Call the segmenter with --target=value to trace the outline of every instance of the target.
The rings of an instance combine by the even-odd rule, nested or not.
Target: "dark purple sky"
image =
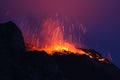
[[[35,18],[35,19],[42,16],[50,15],[54,15],[57,13],[64,16],[71,16],[75,18],[75,20],[86,25],[87,29],[87,33],[84,39],[84,44],[91,48],[95,49],[96,50],[106,56],[108,52],[109,53],[110,53],[112,57],[113,60],[112,60],[116,65],[120,67],[120,41],[119,43],[120,39],[120,0],[0,0],[0,22],[5,22],[11,20],[15,21],[16,23],[20,23],[19,22],[18,18],[31,17],[30,20],[35,22],[35,20],[31,20]]]

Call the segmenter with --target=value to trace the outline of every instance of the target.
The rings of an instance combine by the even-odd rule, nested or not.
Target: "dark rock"
[[[10,22],[9,22],[5,24],[0,24],[0,64],[1,62],[0,69],[0,80],[67,80],[65,79],[70,80],[120,80],[120,70],[113,64],[109,62],[110,61],[106,59],[105,58],[106,62],[101,62],[97,60],[97,56],[98,54],[100,58],[102,58],[104,57],[97,52],[91,49],[81,49],[85,52],[87,52],[89,53],[96,58],[92,59],[91,60],[88,56],[84,55],[75,55],[71,53],[72,54],[66,55],[58,55],[61,53],[56,52],[55,54],[51,56],[47,55],[47,53],[43,51],[37,52],[39,51],[32,51],[30,52],[26,51],[26,49],[22,35],[21,31],[18,28],[14,23]],[[68,51],[64,52],[67,53],[67,52]]]
[[[26,48],[25,47],[23,37],[21,32],[17,26],[15,26],[17,25],[11,22],[9,22],[5,24],[0,24],[0,48],[5,49],[10,49],[7,51],[11,50],[9,51],[13,51],[16,52],[14,51],[19,52],[24,52]],[[3,51],[5,51],[4,49]]]
[[[30,51],[32,52],[27,52],[27,55],[26,52],[23,58],[23,56],[19,56],[16,61],[15,68],[15,72],[14,77],[15,75],[14,79],[17,80],[64,80],[64,79],[61,72],[58,67],[56,63],[52,60],[50,56],[49,56],[44,52]]]
[[[1,65],[0,66],[0,80],[63,80],[63,78],[61,72],[58,68],[58,67],[54,61],[52,60],[50,56],[49,56],[44,52],[39,53],[35,51],[31,52],[27,52],[26,49],[22,35],[21,31],[18,28],[14,23],[10,22],[4,24],[0,24],[0,61]]]
[[[11,78],[15,77],[13,75],[13,65],[15,60],[15,56],[16,58],[19,54],[17,53],[21,53],[26,51],[25,48],[24,42],[23,39],[22,34],[21,32],[15,24],[11,22],[7,22],[9,23],[1,24],[0,25],[0,64],[1,62],[0,69],[0,80],[14,80]]]
[[[111,63],[102,62],[92,59],[91,60],[88,56],[84,55],[80,56],[82,55],[78,55],[72,54],[72,53],[68,55],[64,54],[65,55],[59,55],[59,53],[55,53],[52,57],[58,64],[60,69],[63,71],[63,75],[69,80],[120,80],[120,69],[116,67],[116,66]],[[96,55],[94,54],[98,54],[98,55],[100,54],[95,51],[91,49],[92,50],[84,49],[82,50],[87,51],[90,53]]]

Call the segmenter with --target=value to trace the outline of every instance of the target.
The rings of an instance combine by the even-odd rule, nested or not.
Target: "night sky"
[[[90,48],[94,49],[99,52],[105,56],[107,56],[108,53],[110,53],[112,57],[112,62],[118,66],[120,67],[120,41],[119,43],[120,39],[120,0],[0,0],[0,22],[4,22],[12,20],[13,21],[17,24],[21,22],[19,21],[23,20],[23,18],[30,21],[31,22],[35,23],[38,19],[39,17],[39,20],[43,18],[45,16],[53,16],[57,13],[58,13],[63,16],[69,16],[73,18],[74,18],[75,21],[72,22],[79,22],[85,24],[85,25],[87,29],[87,33],[84,38],[83,41],[84,44]],[[72,18],[71,20],[73,20]]]

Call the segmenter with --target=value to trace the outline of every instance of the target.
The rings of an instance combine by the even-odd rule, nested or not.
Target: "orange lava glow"
[[[73,40],[71,33],[71,29],[72,31],[73,27],[69,29],[68,30],[69,34],[70,32],[68,39],[65,39],[64,36],[65,28],[62,22],[59,21],[59,19],[48,17],[50,18],[45,19],[43,22],[42,27],[41,29],[37,28],[35,31],[41,30],[39,32],[35,32],[35,33],[30,35],[30,31],[29,30],[22,34],[26,34],[24,36],[26,45],[27,45],[27,49],[30,50],[44,51],[48,53],[49,55],[53,55],[55,52],[59,52],[61,54],[69,54],[73,53],[71,54],[81,55],[85,55],[92,59],[97,59],[98,61],[107,62],[105,59],[106,58],[104,58],[99,55],[93,56],[91,53],[83,51],[82,49],[77,49],[74,43],[72,43],[72,38]],[[29,41],[28,36],[29,34],[32,39],[30,40],[32,41]],[[82,25],[83,32],[86,32],[86,28],[85,30],[83,27]],[[40,37],[42,38],[39,38]]]
[[[64,51],[66,51],[67,53],[74,53],[74,54],[78,54],[81,55],[84,54],[84,51],[77,49],[72,45],[67,43],[63,43],[63,44],[61,43],[61,44],[55,44],[51,46],[47,46],[46,48],[39,49],[39,48],[33,47],[32,50],[38,50],[38,51],[46,51],[48,54],[53,55],[54,54],[54,52],[59,52],[63,54],[67,54]],[[62,45],[61,45],[62,44]]]
[[[40,35],[42,35],[43,38],[44,36],[44,40],[41,47],[34,46],[30,47],[29,45],[29,50],[36,50],[40,51],[44,50],[45,51],[49,54],[51,55],[55,52],[60,52],[64,54],[64,51],[70,52],[78,54],[83,54],[85,53],[81,50],[76,49],[74,44],[71,43],[71,44],[68,42],[64,40],[64,28],[63,23],[62,25],[58,19],[49,18],[47,19],[43,22],[42,28],[42,32],[41,30]],[[35,41],[37,41],[36,39]]]

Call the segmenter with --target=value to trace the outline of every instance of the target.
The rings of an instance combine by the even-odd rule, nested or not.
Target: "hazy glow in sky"
[[[15,13],[18,14],[35,15],[33,16],[38,15],[56,15],[54,14],[58,13],[62,15],[71,16],[87,17],[85,16],[90,17],[92,16],[93,18],[101,18],[103,15],[103,17],[107,15],[113,10],[116,5],[115,3],[116,3],[115,1],[111,0],[1,0],[1,4],[0,2],[1,8],[6,8],[4,9],[8,10],[10,15],[14,15]],[[94,17],[93,16],[94,14]]]

